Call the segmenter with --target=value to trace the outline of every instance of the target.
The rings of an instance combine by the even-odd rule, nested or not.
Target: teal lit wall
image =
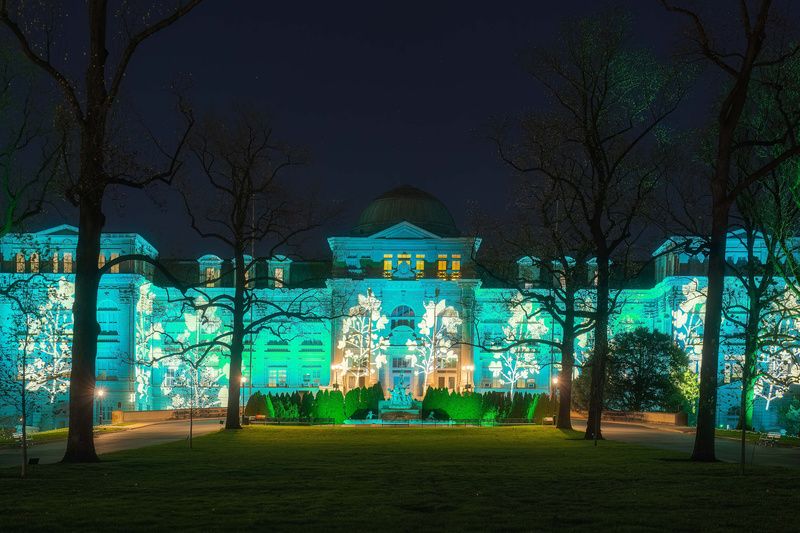
[[[331,237],[332,275],[319,287],[257,288],[259,298],[288,308],[300,299],[323,320],[276,320],[246,343],[244,357],[245,397],[253,392],[286,392],[381,381],[386,391],[401,382],[420,396],[424,384],[462,389],[469,385],[479,390],[510,391],[509,373],[519,377],[512,382],[516,391],[549,392],[559,367],[559,354],[544,344],[535,344],[524,354],[528,363],[515,374],[498,370],[498,353],[484,348],[514,330],[513,335],[557,339],[562,332],[545,311],[530,309],[539,323],[513,324],[510,303],[518,291],[487,287],[473,275],[468,261],[481,243],[477,239],[453,237],[442,238],[405,221],[368,237]],[[154,284],[152,270],[145,265],[129,265],[103,277],[99,293],[98,318],[101,328],[97,366],[97,386],[105,392],[97,410],[107,420],[112,409],[141,410],[220,406],[226,404],[228,361],[223,350],[212,351],[199,366],[192,365],[200,355],[189,350],[182,359],[169,356],[183,343],[211,338],[230,327],[230,319],[221,311],[198,320],[197,313],[177,302],[177,292]],[[641,327],[668,333],[690,354],[695,371],[698,367],[702,336],[703,303],[702,293],[705,283],[697,258],[667,255],[658,259],[653,287],[625,291],[618,300],[623,303],[611,321],[611,334]],[[73,274],[65,272],[64,253],[73,253],[77,237],[74,228],[62,226],[38,233],[11,235],[0,241],[2,264],[0,283],[4,287],[31,275],[30,256],[39,253],[39,284],[29,295],[31,310],[47,304],[52,287],[71,282]],[[382,360],[362,376],[347,363],[346,348],[341,348],[344,315],[359,307],[359,297],[370,294],[380,303],[373,341],[382,343]],[[443,302],[441,315],[457,319],[457,339],[445,348],[450,358],[425,377],[408,363],[409,342],[421,337],[420,323],[426,312],[426,303]],[[66,425],[65,408],[68,394],[65,390],[33,395],[38,404],[32,424],[45,428]],[[16,307],[5,298],[0,303],[5,372],[16,364],[21,328]],[[159,253],[137,234],[104,234],[103,254],[147,253],[156,258]],[[718,419],[721,426],[736,424],[732,408],[738,404],[737,383],[721,379]],[[776,407],[766,410],[764,399],[756,400],[756,426],[770,428],[777,426]],[[719,375],[724,376],[736,343],[722,343]],[[53,355],[34,347],[28,357],[43,361],[37,371],[45,375]],[[0,409],[1,425],[12,425],[17,407],[8,402]],[[576,340],[576,355],[580,361],[592,347],[589,335]],[[55,337],[60,346],[70,346],[72,328],[62,327]],[[18,253],[25,257],[24,272],[16,272]],[[256,308],[252,318],[256,321],[266,310]],[[208,289],[209,294],[231,290],[223,287]],[[288,261],[270,262],[283,265],[291,278]],[[53,254],[58,258],[57,272],[53,272]],[[40,330],[36,338],[55,334]]]

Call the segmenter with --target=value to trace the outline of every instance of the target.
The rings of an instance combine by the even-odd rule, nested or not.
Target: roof
[[[359,218],[357,225],[352,229],[351,234],[355,236],[369,236],[404,221],[424,229],[441,237],[458,237],[460,233],[451,214],[443,202],[432,195],[415,187],[408,185],[403,185],[387,192],[377,197],[364,209]]]

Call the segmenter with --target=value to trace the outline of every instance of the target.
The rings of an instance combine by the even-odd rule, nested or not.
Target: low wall
[[[160,421],[189,419],[189,409],[178,409],[176,410],[127,411],[118,410],[112,411],[112,424],[129,423],[158,422]],[[226,408],[204,408],[200,409],[194,409],[194,418],[224,418],[226,415]]]
[[[654,412],[634,412],[604,411],[602,415],[602,420],[611,421],[640,422],[645,423],[684,426],[688,424],[688,418],[686,413],[680,412],[676,413]],[[587,413],[582,411],[572,411],[571,416],[577,418],[587,418]]]

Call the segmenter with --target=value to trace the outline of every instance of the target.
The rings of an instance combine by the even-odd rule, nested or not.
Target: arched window
[[[402,305],[395,308],[391,315],[391,330],[401,326],[406,326],[413,329],[415,325],[415,315],[413,309],[404,305]]]
[[[15,261],[16,267],[15,269],[17,273],[25,273],[25,254],[21,252],[17,252]]]
[[[30,259],[30,272],[37,273],[39,272],[39,253],[35,252],[31,254]]]

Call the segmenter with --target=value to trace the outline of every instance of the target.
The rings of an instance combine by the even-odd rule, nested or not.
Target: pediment
[[[370,236],[371,239],[440,239],[441,237],[432,233],[409,222],[403,221]]]
[[[66,224],[62,224],[54,227],[42,230],[36,233],[38,235],[70,235],[77,236],[79,232],[78,228],[74,226]]]

